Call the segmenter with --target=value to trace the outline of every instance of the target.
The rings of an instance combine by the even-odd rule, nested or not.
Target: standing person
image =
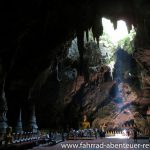
[[[97,140],[97,129],[95,129],[95,137]]]
[[[137,133],[136,129],[133,130],[134,136],[134,142],[137,142]]]
[[[61,135],[62,141],[66,141],[65,140],[64,130],[62,128],[61,133]]]
[[[52,131],[50,129],[49,136],[49,141],[52,141]]]
[[[127,130],[127,135],[129,139],[130,136],[130,132],[131,131]]]
[[[150,144],[150,129],[149,131],[149,136],[148,140]]]
[[[105,139],[106,134],[105,130],[104,132],[103,130],[103,136]]]
[[[100,129],[98,133],[99,133],[99,137],[102,138],[102,130]]]

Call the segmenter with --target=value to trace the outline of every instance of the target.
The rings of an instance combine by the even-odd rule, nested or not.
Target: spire
[[[31,116],[29,123],[29,127],[30,129],[33,133],[37,133],[38,131],[38,127],[36,122],[35,109],[35,105],[33,105]]]
[[[6,128],[8,127],[6,114],[8,109],[7,104],[6,97],[5,96],[5,92],[4,91],[0,89],[0,134],[5,134],[6,132]]]
[[[20,108],[20,111],[17,124],[16,129],[17,134],[18,133],[22,133],[23,129],[22,128],[22,112]]]

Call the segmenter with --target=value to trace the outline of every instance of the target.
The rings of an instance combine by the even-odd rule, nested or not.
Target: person
[[[134,142],[137,142],[137,132],[134,128],[133,132],[134,134]]]
[[[128,129],[127,133],[128,139],[130,136],[130,131]]]
[[[97,130],[96,128],[94,134],[95,132],[95,137],[97,140]]]
[[[99,133],[99,137],[102,138],[103,137],[102,132],[102,130],[99,130],[98,133]]]
[[[65,141],[65,137],[63,129],[61,132],[62,137],[62,141]]]
[[[103,130],[103,136],[105,139],[106,134],[105,130],[104,132]]]
[[[150,144],[150,129],[149,131],[149,135],[148,140]]]

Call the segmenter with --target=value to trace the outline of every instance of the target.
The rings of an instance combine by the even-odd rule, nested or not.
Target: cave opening
[[[99,44],[94,37],[94,34],[91,28],[88,32],[88,41],[87,38],[86,32],[84,32],[84,45],[85,49],[84,54],[84,58],[89,59],[86,63],[87,71],[89,78],[88,82],[86,85],[87,87],[77,88],[78,93],[75,94],[73,99],[79,103],[80,103],[80,107],[79,119],[76,115],[75,120],[80,123],[83,114],[88,116],[92,126],[99,128],[103,128],[103,125],[107,124],[107,128],[110,129],[117,128],[121,130],[124,126],[129,125],[134,126],[135,124],[133,122],[134,118],[133,111],[136,111],[136,107],[131,105],[132,101],[136,100],[138,94],[138,90],[140,90],[140,82],[136,75],[139,74],[137,70],[137,64],[133,58],[133,54],[135,50],[134,44],[134,40],[136,35],[136,30],[134,26],[129,29],[125,21],[119,20],[114,23],[104,17],[100,19],[102,23],[103,29],[103,33],[100,37]],[[74,61],[79,61],[80,56],[77,43],[78,39],[75,37],[72,41],[71,45],[68,52],[68,58]],[[107,122],[110,118],[114,118],[115,121]],[[83,81],[78,85],[83,85]],[[106,96],[101,96],[105,93]],[[102,101],[98,99],[105,99]],[[91,100],[91,94],[93,97]],[[89,96],[84,96],[84,94],[87,95]],[[94,105],[93,103],[98,103]],[[87,93],[85,94],[86,89]],[[96,100],[97,102],[93,102]],[[86,105],[83,103],[87,103]],[[105,116],[109,116],[108,118]]]
[[[116,63],[117,59],[122,59],[122,55],[118,55],[116,60],[116,54],[119,49],[124,51],[131,55],[133,54],[135,49],[134,44],[134,39],[136,35],[136,32],[133,24],[131,29],[128,28],[128,26],[125,21],[121,20],[119,20],[114,23],[109,19],[102,17],[100,22],[102,22],[103,33],[100,37],[100,39],[96,46],[96,43],[93,31],[90,28],[88,31],[88,40],[87,37],[86,32],[84,32],[84,46],[86,50],[85,49],[84,55],[85,59],[86,57],[90,60],[87,61],[91,62],[88,64],[90,68],[91,67],[96,66],[104,64],[109,66],[111,70],[111,76],[113,76],[113,72],[115,63]],[[67,57],[73,61],[79,61],[80,54],[79,53],[78,40],[76,36],[72,41],[71,44],[70,48],[69,46]],[[93,56],[96,55],[97,55],[97,57]],[[94,62],[94,60],[96,61],[98,62]],[[92,52],[95,51],[96,49],[96,52]],[[129,74],[131,75],[130,71]],[[99,61],[96,60],[99,59]],[[94,64],[91,63],[93,62]]]
[[[128,32],[132,32],[130,31],[128,31],[127,27],[126,22],[122,20],[118,20],[116,26],[115,25],[115,24],[111,22],[111,20],[104,18],[102,18],[103,29],[103,33],[102,37],[103,36],[106,34],[108,34],[108,38],[110,38],[110,40],[114,45],[118,45],[118,42],[122,39],[128,36]]]

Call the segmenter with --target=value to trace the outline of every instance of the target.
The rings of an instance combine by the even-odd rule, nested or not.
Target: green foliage
[[[114,55],[116,48],[116,47],[112,41],[110,37],[107,33],[104,32],[100,39],[101,40],[100,43],[102,43],[100,48],[102,52],[103,51],[107,51],[107,55],[102,55],[103,64],[107,64],[107,65],[111,63],[113,60],[114,62],[115,57],[114,59]]]
[[[130,54],[132,54],[134,52],[134,48],[132,46],[132,40],[131,42],[129,37],[125,37],[125,38],[119,41],[118,44],[120,46],[126,51]]]
[[[104,45],[106,47],[109,49],[111,49],[111,51],[115,51],[116,47],[113,43],[109,35],[108,34],[104,32],[102,36],[101,37],[101,41]]]
[[[96,66],[100,64],[101,64],[101,56],[102,58],[101,53],[99,49],[99,48],[95,42],[89,41],[91,42],[86,43],[85,46],[86,52],[85,53],[86,57],[88,57],[89,66]]]
[[[128,36],[123,39],[121,39],[118,43],[118,45],[124,49],[124,50],[128,52],[128,54],[132,54],[134,52],[134,48],[133,44],[134,46],[133,41],[136,34],[134,29],[132,29],[129,34]]]
[[[106,47],[114,54],[118,46],[122,47],[122,48],[130,54],[132,54],[134,52],[134,48],[133,44],[134,46],[133,40],[134,42],[134,38],[136,34],[136,33],[133,27],[132,29],[128,35],[124,38],[118,41],[116,46],[112,41],[110,37],[107,33],[104,32],[102,36],[101,37],[101,41],[104,45]]]

